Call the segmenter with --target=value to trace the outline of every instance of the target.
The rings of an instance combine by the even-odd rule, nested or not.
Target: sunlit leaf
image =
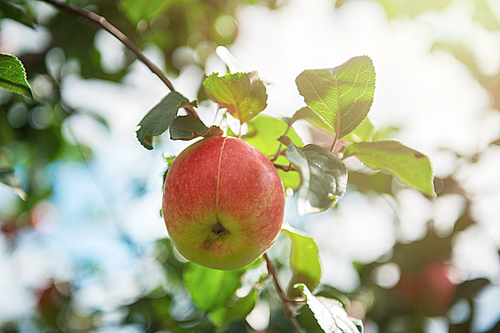
[[[298,211],[300,215],[321,212],[331,207],[338,199],[344,195],[347,185],[347,170],[343,162],[333,153],[323,148],[313,144],[307,145],[300,150],[287,138],[283,137],[279,140],[289,147],[286,151],[286,157],[300,173],[301,177],[301,181],[297,197]]]
[[[376,133],[376,129],[368,117],[366,117],[360,125],[352,132],[343,138],[350,142],[364,142],[371,141]]]
[[[336,300],[319,296],[318,297],[314,296],[304,284],[299,284],[295,286],[302,291],[307,300],[307,304],[314,315],[319,325],[325,333],[364,333],[363,323],[360,320],[349,317],[343,307],[342,303]]]
[[[334,136],[335,132],[330,125],[325,122],[321,117],[308,106],[306,106],[296,111],[292,118],[284,118],[287,123],[292,124],[299,120],[303,120],[307,121],[311,124],[320,129]]]
[[[297,77],[296,82],[299,92],[304,98],[307,105],[314,111],[338,134],[340,138],[350,133],[359,126],[367,115],[372,105],[375,87],[375,71],[371,59],[366,56],[352,58],[344,64],[334,68],[318,70],[307,70],[303,72]]]
[[[256,116],[267,107],[267,96],[265,84],[259,78],[257,72],[251,72],[249,73],[242,73],[228,74],[220,77],[215,73],[206,78],[203,84],[211,99],[221,107],[227,109],[232,116],[240,120],[241,123],[247,122]]]
[[[189,105],[195,106],[197,102],[189,102],[188,99],[177,92],[170,92],[167,96],[149,111],[139,124],[139,128],[137,131],[137,137],[140,142],[145,148],[150,150],[153,149],[153,137],[158,136],[165,132],[171,125],[174,119],[176,118],[179,108]]]
[[[283,120],[263,115],[259,115],[248,124],[249,128],[247,135],[243,136],[243,139],[258,149],[267,156],[272,157],[275,155],[278,150],[280,143],[276,140],[286,132],[288,126]],[[278,170],[278,172],[285,188],[295,188],[299,185],[300,177],[297,172],[286,172],[282,170]],[[293,128],[289,128],[287,136],[292,139],[295,144],[302,147],[302,141]],[[286,164],[287,160],[284,156],[280,156],[275,162],[278,164]]]
[[[432,197],[436,197],[433,182],[433,173],[430,161],[428,157],[421,153],[405,146],[399,142],[390,140],[385,141],[367,142],[354,143],[348,146],[344,153],[344,157],[355,156],[367,166],[375,170],[381,170],[390,173],[403,183],[413,187]]]
[[[304,283],[310,290],[314,290],[319,284],[321,276],[321,265],[319,259],[318,248],[313,238],[302,235],[299,231],[287,225],[283,225],[282,230],[290,239],[292,243],[290,262],[290,266],[293,272],[293,275],[290,284],[289,294],[296,297],[300,294],[294,294],[297,290],[292,287],[297,283]]]
[[[28,97],[33,98],[32,92],[30,87],[27,81],[26,74],[24,67],[17,57],[11,55],[5,54],[0,54],[0,87],[11,91],[20,94],[24,95]]]
[[[26,200],[26,194],[22,188],[21,185],[19,178],[15,175],[14,171],[11,167],[5,166],[1,166],[0,169],[0,184],[5,185],[8,190],[17,195],[21,198],[21,199]]]
[[[235,292],[241,286],[241,276],[246,270],[246,268],[235,270],[224,271],[211,269],[191,262],[189,262],[184,270],[183,279],[186,287],[189,291],[194,302],[201,310],[209,311],[214,310],[220,307],[224,307],[229,300],[234,297]]]

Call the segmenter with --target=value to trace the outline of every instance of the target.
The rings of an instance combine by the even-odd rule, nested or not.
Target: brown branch
[[[89,19],[108,32],[124,44],[128,49],[134,53],[138,60],[145,64],[168,88],[168,89],[174,93],[175,89],[171,82],[161,70],[143,54],[141,50],[125,35],[119,30],[107,21],[107,19],[101,16],[66,2],[55,0],[40,0],[49,3],[57,7],[71,12],[79,16]],[[185,107],[186,111],[198,117],[196,112],[193,107],[189,106]]]
[[[291,162],[288,166],[284,165],[275,163],[273,163],[276,169],[280,169],[286,172],[293,171],[299,172],[298,171],[298,170],[294,168],[293,169]]]
[[[266,253],[265,252],[263,256],[266,261],[268,272],[273,278],[276,288],[280,297],[285,304],[285,313],[288,318],[295,328],[299,333],[305,332],[300,325],[295,317],[295,312],[291,308],[291,303],[306,303],[306,300],[303,298],[291,298],[287,296],[282,287],[278,279],[276,268]]]
[[[281,153],[281,151],[283,144],[281,141],[280,144],[278,148],[278,150],[275,155],[271,160],[272,162],[276,161],[279,157]],[[291,123],[289,124],[288,124],[287,128],[284,134],[285,137],[288,133],[291,127]]]

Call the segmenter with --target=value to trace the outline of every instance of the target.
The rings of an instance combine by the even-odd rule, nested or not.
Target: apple
[[[175,158],[168,171],[165,181],[163,196],[162,213],[170,237],[180,254],[189,260],[212,269],[231,270],[243,267],[253,262],[269,249],[280,232],[284,216],[285,196],[282,182],[272,162],[256,148],[240,139],[229,137],[216,136],[199,141],[186,148]]]
[[[408,308],[413,312],[417,312],[422,313],[427,316],[442,316],[446,314],[452,304],[456,289],[456,285],[449,279],[448,274],[451,266],[440,259],[435,259],[424,264],[418,271],[413,274],[402,273],[400,280],[395,288]]]

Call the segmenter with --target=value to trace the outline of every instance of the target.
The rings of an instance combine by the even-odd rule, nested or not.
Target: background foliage
[[[1,90],[0,98],[0,176],[21,194],[26,194],[26,200],[8,198],[8,206],[0,206],[1,249],[4,262],[19,261],[27,244],[36,244],[26,256],[36,256],[37,250],[54,257],[55,265],[69,266],[70,274],[61,274],[54,268],[48,269],[26,288],[28,310],[6,312],[6,308],[15,302],[6,297],[0,297],[6,315],[0,317],[0,330],[8,332],[32,330],[41,331],[73,331],[114,330],[191,332],[228,331],[292,331],[293,327],[284,314],[285,308],[270,283],[266,284],[264,262],[256,263],[244,277],[237,271],[210,274],[179,257],[168,239],[160,239],[148,245],[130,236],[118,222],[110,230],[129,251],[139,273],[146,262],[159,272],[159,280],[139,282],[138,290],[129,296],[117,295],[114,302],[84,307],[83,291],[94,279],[105,279],[106,270],[92,258],[67,264],[41,237],[46,233],[46,220],[57,198],[54,188],[61,185],[60,165],[76,164],[92,168],[93,152],[85,142],[79,142],[68,128],[72,118],[91,120],[110,133],[110,126],[105,117],[90,109],[72,108],[62,93],[62,82],[76,73],[85,79],[100,79],[122,84],[134,65],[134,57],[125,49],[120,60],[110,66],[101,61],[98,29],[67,13],[51,10],[38,2],[25,0],[6,1],[0,2],[1,26],[0,37],[8,33],[7,24],[20,24],[43,31],[49,36],[37,51],[23,50],[14,55],[24,64],[33,93],[33,99]],[[323,283],[314,291],[321,273],[313,259],[310,266],[303,268],[296,257],[317,258],[309,253],[296,253],[293,246],[310,242],[310,238],[294,233],[284,232],[288,237],[280,237],[270,253],[284,281],[288,282],[290,295],[294,295],[291,281],[300,280],[316,295],[310,299],[339,299],[346,307],[349,315],[365,320],[366,331],[395,332],[411,332],[430,331],[429,323],[439,322],[452,332],[467,332],[478,326],[494,333],[500,326],[495,314],[486,325],[477,324],[486,312],[478,300],[480,295],[496,286],[498,279],[471,276],[449,279],[450,273],[459,268],[453,266],[454,246],[458,239],[478,225],[477,212],[471,210],[477,200],[458,175],[459,168],[445,177],[433,179],[438,198],[459,197],[464,204],[450,231],[443,234],[429,217],[424,235],[410,241],[400,237],[386,256],[372,262],[353,263],[359,275],[359,286],[347,293]],[[174,79],[186,66],[194,64],[203,70],[217,46],[230,46],[238,37],[238,11],[247,6],[262,6],[279,11],[287,5],[270,1],[148,1],[115,1],[71,1],[105,17],[143,49],[153,45],[162,52],[167,74]],[[476,81],[490,93],[493,114],[499,107],[499,73],[486,73],[479,67],[476,52],[471,45],[460,41],[435,40],[431,52],[447,52],[463,63]],[[364,168],[349,170],[348,191],[356,191],[370,198],[381,198],[394,203],[396,213],[400,207],[401,187],[386,173],[367,174]],[[380,1],[390,20],[419,20],[419,15],[446,10],[452,1]],[[286,124],[261,114],[249,125],[245,139],[268,154],[276,152],[279,142],[270,148],[264,145],[269,139],[262,136],[278,137],[286,131]],[[498,33],[500,25],[489,0],[467,1],[473,9],[473,20],[483,29]],[[456,163],[474,168],[500,144],[497,138],[472,154],[448,151]],[[366,122],[351,137],[353,142],[385,139],[396,130],[389,128],[375,129]],[[302,307],[297,320],[309,331],[321,331],[309,307]],[[128,179],[129,189],[139,196],[158,189],[148,189],[141,179]],[[5,264],[4,276],[29,272],[28,268]],[[326,134],[330,141],[334,136],[327,132],[311,132],[312,141],[319,144]],[[298,185],[298,176],[282,174],[287,188]],[[371,150],[357,142],[357,148],[370,164]],[[302,143],[293,129],[287,135],[300,147]],[[201,86],[197,94],[198,101],[208,100]],[[84,223],[99,219],[88,211]],[[258,320],[247,317],[256,305]],[[352,1],[337,1],[336,7],[340,9]],[[198,296],[210,290],[201,300],[192,297],[194,289]],[[402,216],[395,213],[394,224],[401,224]],[[223,294],[215,291],[222,280],[224,284]],[[399,277],[396,282],[384,283],[393,275]],[[321,308],[320,302],[312,302],[311,309]],[[88,251],[97,244],[89,241]],[[139,117],[128,121],[137,125]],[[257,327],[256,322],[264,323],[267,327]],[[134,288],[126,284],[121,289]]]

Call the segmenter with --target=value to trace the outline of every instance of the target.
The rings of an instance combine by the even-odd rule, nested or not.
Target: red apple
[[[427,263],[415,273],[411,275],[403,273],[398,283],[395,288],[401,296],[406,305],[414,312],[420,312],[428,316],[441,316],[446,314],[452,304],[456,286],[448,277],[448,273],[450,269],[450,265],[444,262],[440,259],[435,259]]]
[[[253,262],[265,252],[273,243],[280,231],[283,220],[285,200],[284,190],[280,177],[270,160],[257,149],[240,139],[216,136],[199,141],[188,147],[177,156],[168,170],[164,188],[162,212],[170,238],[183,256],[196,263],[213,269],[228,270],[241,268]]]

